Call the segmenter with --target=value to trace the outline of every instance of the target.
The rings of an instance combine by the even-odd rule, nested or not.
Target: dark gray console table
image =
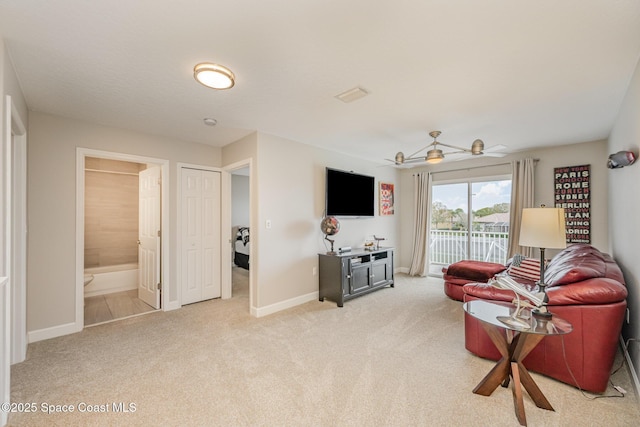
[[[351,299],[386,286],[394,287],[394,277],[393,248],[380,248],[376,250],[366,250],[361,248],[351,251],[332,255],[319,253],[319,300],[324,302],[325,298],[336,302],[339,307],[343,307],[344,301]]]

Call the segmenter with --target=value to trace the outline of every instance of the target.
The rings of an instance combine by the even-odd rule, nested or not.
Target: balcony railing
[[[461,260],[466,259],[499,263],[503,264],[506,263],[509,233],[499,232],[480,232],[472,231],[469,248],[468,251],[468,231],[436,230],[430,230],[429,247],[430,264],[450,264]]]

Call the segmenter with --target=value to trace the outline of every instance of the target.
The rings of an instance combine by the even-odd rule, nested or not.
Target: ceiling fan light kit
[[[444,155],[441,149],[433,149],[429,150],[425,159],[427,163],[434,164],[440,163],[444,158]]]
[[[480,139],[474,140],[470,149],[464,148],[443,143],[436,140],[441,135],[441,131],[432,131],[428,134],[434,139],[432,143],[407,157],[406,157],[402,151],[397,153],[394,160],[388,160],[393,162],[398,166],[411,163],[424,162],[431,164],[436,164],[441,162],[445,158],[445,154],[456,154],[465,153],[474,156],[485,154],[484,149],[485,149],[484,142]],[[437,146],[444,146],[456,150],[445,153]],[[419,153],[428,149],[426,156],[418,156]],[[502,156],[502,153],[491,153],[495,156]]]

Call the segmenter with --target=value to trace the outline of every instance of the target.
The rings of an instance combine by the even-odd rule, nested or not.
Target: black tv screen
[[[326,171],[326,216],[354,217],[373,217],[375,210],[375,178],[370,176],[363,175],[350,172],[327,168]]]

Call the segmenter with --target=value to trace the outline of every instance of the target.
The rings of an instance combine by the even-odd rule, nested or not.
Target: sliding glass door
[[[439,275],[443,266],[465,259],[505,263],[508,245],[509,229],[509,213],[511,189],[511,177],[497,177],[491,179],[436,183],[432,185],[431,220],[429,238],[430,273]]]

